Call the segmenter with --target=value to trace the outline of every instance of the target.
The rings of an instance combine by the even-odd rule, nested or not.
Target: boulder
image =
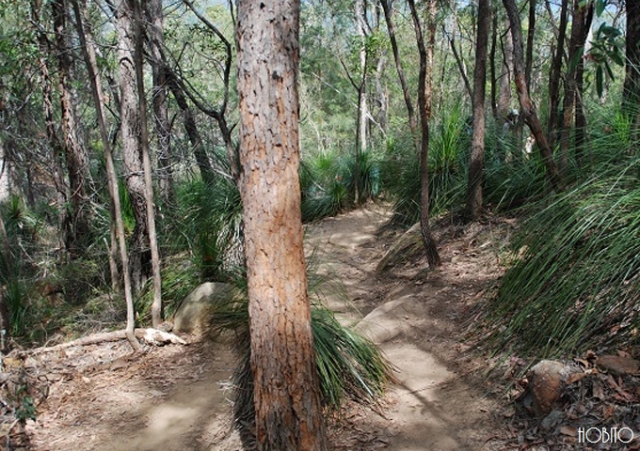
[[[543,360],[530,369],[528,374],[529,384],[533,400],[533,405],[536,415],[541,416],[547,416],[561,397],[566,378],[575,371],[568,366],[558,361],[550,360]]]
[[[197,335],[201,335],[209,331],[214,310],[215,303],[219,300],[232,296],[232,288],[230,284],[208,282],[199,286],[190,293],[183,301],[174,315],[173,322],[173,332]]]

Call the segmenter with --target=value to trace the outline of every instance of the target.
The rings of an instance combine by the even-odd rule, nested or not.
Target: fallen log
[[[28,353],[35,355],[49,352],[53,352],[79,346],[85,346],[107,342],[111,342],[123,340],[127,338],[124,330],[118,330],[118,331],[99,333],[87,336],[68,342],[49,347],[45,347],[33,349]],[[148,328],[139,328],[135,330],[135,336],[139,339],[144,341],[149,344],[156,346],[164,345],[169,343],[176,344],[187,345],[186,341],[174,334],[156,329]]]

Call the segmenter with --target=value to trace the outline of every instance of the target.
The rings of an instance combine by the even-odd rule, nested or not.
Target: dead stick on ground
[[[88,336],[75,340],[50,347],[38,348],[29,353],[36,355],[48,352],[53,352],[77,346],[84,346],[106,342],[112,342],[127,339],[124,329],[117,331],[101,333]],[[135,329],[136,337],[154,345],[165,344],[170,343],[186,345],[188,343],[174,334],[165,332],[155,329],[140,329]]]

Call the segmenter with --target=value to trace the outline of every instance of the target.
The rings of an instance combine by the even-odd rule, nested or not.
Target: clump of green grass
[[[358,203],[378,197],[380,189],[380,173],[378,161],[371,152],[362,152],[359,156],[359,178],[357,182],[359,198],[357,203],[355,199],[355,154],[344,154],[329,150],[308,156],[302,161],[300,172],[300,180],[302,196],[302,214],[303,222],[309,222],[335,215],[354,206]]]
[[[465,196],[469,148],[469,137],[461,108],[456,104],[434,119],[430,138],[429,157],[429,178],[430,210],[433,215],[437,215],[461,204]],[[419,221],[420,209],[420,176],[419,159],[415,143],[410,135],[388,139],[383,166],[383,188],[394,201],[393,223],[409,226]]]
[[[538,204],[540,211],[529,218],[513,242],[513,252],[519,256],[503,278],[496,297],[490,305],[495,328],[490,340],[498,350],[515,344],[523,353],[535,353],[539,356],[553,356],[625,339],[631,339],[638,324],[638,306],[640,302],[640,194],[640,157],[620,149],[613,154],[606,149],[592,156],[594,170],[587,180],[568,190]]]
[[[236,266],[242,262],[242,226],[242,205],[239,190],[233,181],[225,177],[221,177],[211,184],[206,184],[201,181],[188,182],[179,187],[177,194],[178,206],[173,221],[172,241],[169,245],[177,252],[187,249],[200,272],[202,280],[219,281],[227,281]]]

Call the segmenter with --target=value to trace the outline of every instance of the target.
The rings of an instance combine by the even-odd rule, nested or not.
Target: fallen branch
[[[77,346],[84,346],[107,342],[111,342],[123,340],[127,338],[124,329],[118,331],[108,332],[95,334],[57,345],[49,347],[38,348],[31,351],[32,354],[36,355],[48,352],[53,352]],[[145,329],[139,328],[135,330],[135,336],[149,344],[157,346],[164,345],[169,343],[187,345],[186,341],[174,334],[150,328]]]

